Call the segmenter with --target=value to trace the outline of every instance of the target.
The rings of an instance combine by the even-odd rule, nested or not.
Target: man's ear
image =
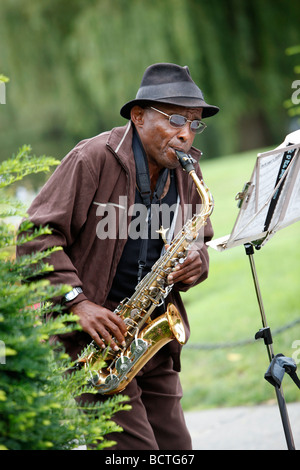
[[[141,107],[136,105],[131,110],[131,119],[135,126],[137,127],[141,127],[144,123],[144,117],[145,109]]]

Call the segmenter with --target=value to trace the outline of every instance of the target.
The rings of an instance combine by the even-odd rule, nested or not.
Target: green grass
[[[256,296],[248,257],[245,253],[244,246],[240,246],[220,253],[210,248],[210,277],[201,285],[189,290],[183,297],[188,312],[191,328],[191,337],[188,344],[183,350],[181,379],[184,392],[182,403],[185,410],[209,408],[213,407],[249,405],[276,401],[274,388],[263,378],[270,363],[263,340],[254,341],[247,345],[235,346],[235,341],[254,340],[255,333],[263,326]],[[300,339],[300,323],[277,334],[276,330],[300,318],[300,223],[298,222],[274,234],[276,235],[259,251],[255,251],[254,258],[268,324],[273,334],[273,346],[275,354],[281,353],[290,358],[300,349],[293,347],[293,342]],[[202,167],[206,183],[214,196],[215,206],[212,218],[216,239],[230,233],[238,213],[235,196],[250,177],[256,160],[256,151],[203,162]],[[287,402],[300,401],[300,391],[286,373],[283,382],[283,390]],[[188,345],[198,345],[198,349],[192,349]],[[219,347],[225,343],[229,347]],[[214,347],[209,349],[206,344]]]

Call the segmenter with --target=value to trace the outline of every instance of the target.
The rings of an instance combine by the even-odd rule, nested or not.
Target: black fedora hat
[[[150,66],[146,69],[142,79],[141,84],[135,99],[128,102],[121,108],[120,113],[123,118],[130,119],[130,112],[132,107],[136,105],[144,106],[148,105],[152,102],[159,102],[167,104],[171,104],[191,108],[203,108],[202,118],[206,118],[214,115],[219,111],[218,107],[206,103],[204,99],[203,94],[199,87],[195,84],[191,77],[187,66],[182,67],[178,65],[170,63],[158,63]]]

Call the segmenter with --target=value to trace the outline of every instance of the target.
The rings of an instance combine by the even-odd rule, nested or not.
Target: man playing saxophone
[[[68,352],[74,360],[92,340],[100,350],[109,348],[117,354],[128,342],[130,320],[126,321],[114,311],[123,299],[130,298],[162,255],[162,251],[186,223],[187,207],[190,216],[197,212],[201,199],[187,172],[183,171],[177,154],[189,154],[193,161],[196,173],[201,180],[202,174],[198,163],[201,153],[192,146],[196,134],[201,133],[207,125],[201,120],[217,114],[219,108],[206,103],[201,91],[191,78],[188,68],[166,63],[159,63],[146,68],[137,96],[121,108],[121,115],[128,120],[127,125],[82,141],[66,156],[33,202],[28,212],[31,220],[36,226],[49,225],[52,234],[18,248],[21,254],[61,245],[63,250],[54,253],[50,260],[55,270],[48,275],[49,282],[70,285],[74,288],[62,300],[67,308],[78,316],[82,331],[59,337]],[[117,442],[115,449],[126,450],[191,449],[191,439],[185,423],[180,401],[182,393],[179,377],[181,344],[173,339],[160,349],[142,367],[122,392],[128,397],[132,410],[117,413],[114,418],[124,431],[110,437]],[[186,339],[189,335],[188,319],[179,293],[207,279],[209,259],[205,244],[213,235],[210,219],[206,219],[195,249],[187,250],[174,266],[165,272],[164,287],[165,297],[151,313],[151,319],[158,317],[170,303],[180,312]],[[173,208],[168,213],[168,228],[162,222],[166,208]],[[106,400],[105,395],[87,396],[87,400]]]

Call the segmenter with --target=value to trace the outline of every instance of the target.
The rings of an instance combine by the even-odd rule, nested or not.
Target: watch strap
[[[64,295],[64,298],[65,302],[69,302],[75,299],[79,294],[83,293],[83,291],[81,287],[74,287],[73,289]]]

